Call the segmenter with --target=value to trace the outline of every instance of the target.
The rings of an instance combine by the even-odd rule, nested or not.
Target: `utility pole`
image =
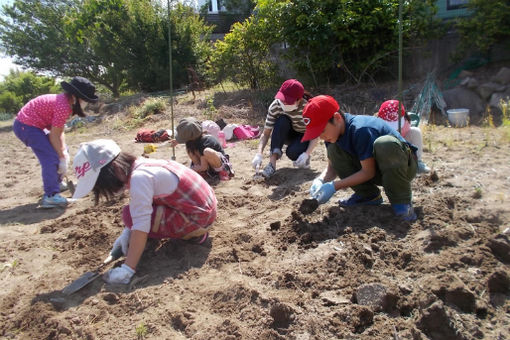
[[[172,138],[176,139],[175,138],[175,126],[174,122],[173,99],[173,88],[172,65],[172,53],[171,30],[170,0],[167,0],[167,5],[168,27],[168,36],[169,58],[169,74],[170,96],[170,102],[171,118]],[[172,160],[176,160],[175,153],[175,147],[172,147]]]

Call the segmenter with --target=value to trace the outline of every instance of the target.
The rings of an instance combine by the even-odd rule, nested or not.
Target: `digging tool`
[[[75,191],[75,186],[73,182],[66,176],[65,177],[66,182],[69,192],[70,190],[71,195],[73,195]]]
[[[102,264],[93,271],[87,272],[82,275],[71,283],[62,289],[62,293],[66,295],[70,295],[76,292],[92,282],[96,279],[102,274],[102,270],[105,266],[121,257],[123,255],[122,250],[119,246],[104,260]]]

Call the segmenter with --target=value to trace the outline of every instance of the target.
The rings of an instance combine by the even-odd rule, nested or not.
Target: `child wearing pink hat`
[[[411,126],[411,120],[409,116],[406,112],[402,103],[401,119],[400,126],[401,130],[400,133],[406,140],[417,147],[417,151],[416,153],[418,160],[418,173],[426,173],[430,171],[430,168],[422,161],[423,149],[423,144],[422,133],[419,127],[415,127]],[[377,115],[380,118],[388,122],[391,127],[398,131],[398,122],[399,100],[389,100],[382,103]]]

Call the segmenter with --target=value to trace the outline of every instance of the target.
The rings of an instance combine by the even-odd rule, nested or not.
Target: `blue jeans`
[[[282,149],[284,145],[288,145],[286,151],[288,158],[294,161],[304,152],[308,149],[309,141],[305,142],[300,142],[304,134],[297,132],[292,128],[292,124],[290,118],[284,115],[280,115],[276,120],[272,131],[270,149],[271,154],[275,153],[279,155],[279,159],[282,154]]]
[[[61,180],[59,173],[58,175],[59,158],[57,153],[51,144],[47,135],[41,129],[21,123],[16,118],[13,125],[13,130],[15,134],[26,146],[31,147],[34,153],[38,159],[42,169],[42,176],[44,188],[44,192],[47,196],[51,196],[59,192],[59,184]]]

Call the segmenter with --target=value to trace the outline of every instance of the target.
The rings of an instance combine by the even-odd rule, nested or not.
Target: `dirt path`
[[[119,212],[127,197],[95,206],[90,197],[73,204],[66,209],[40,210],[35,206],[42,193],[39,167],[34,155],[15,138],[8,123],[0,128],[2,169],[0,179],[0,337],[21,339],[414,339],[510,339],[510,292],[509,243],[501,233],[510,226],[510,138],[507,130],[471,127],[463,129],[436,127],[427,129],[425,161],[435,169],[434,175],[419,176],[413,183],[415,205],[418,212],[418,221],[410,225],[394,220],[390,207],[344,209],[335,204],[339,198],[350,195],[349,191],[340,192],[328,203],[309,215],[304,215],[297,210],[307,195],[310,183],[323,169],[326,162],[323,145],[313,154],[311,170],[296,170],[288,160],[281,161],[276,176],[261,184],[252,181],[251,161],[257,145],[256,141],[238,142],[228,149],[236,172],[235,179],[214,186],[219,205],[219,214],[207,246],[191,245],[176,241],[149,242],[131,287],[108,287],[99,279],[74,295],[66,297],[59,291],[75,278],[99,265],[122,229]],[[120,133],[104,125],[68,134],[68,142],[74,155],[80,142],[97,138],[113,138],[124,148],[140,156],[144,145],[133,144],[134,131]],[[177,112],[201,114],[195,105],[183,104],[176,107]],[[150,158],[170,158],[170,149],[162,146]],[[188,164],[183,146],[176,148],[177,161]],[[154,125],[168,128],[168,120],[161,120]]]

